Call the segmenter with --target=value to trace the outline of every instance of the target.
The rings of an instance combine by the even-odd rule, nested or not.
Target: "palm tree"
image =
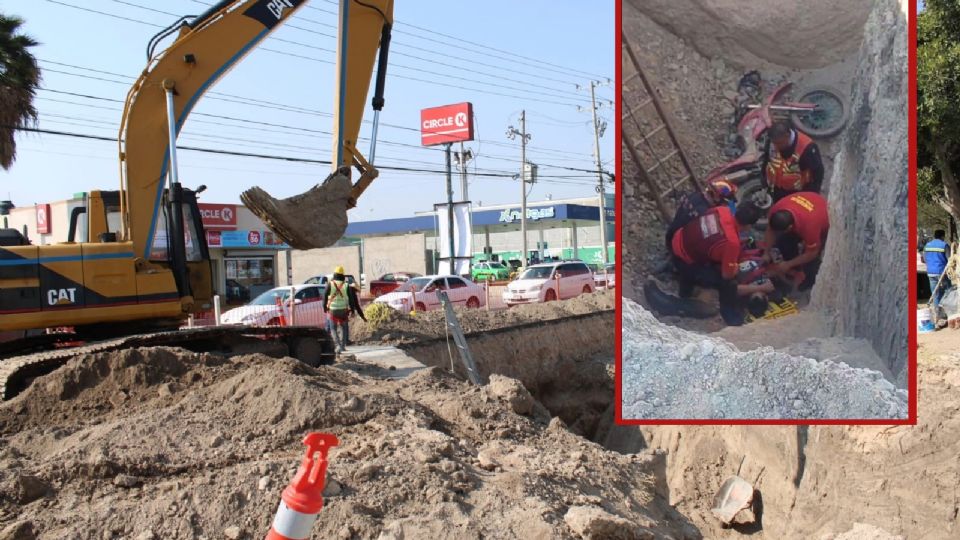
[[[38,44],[34,39],[19,32],[23,22],[22,18],[0,14],[0,166],[8,170],[16,158],[16,148],[15,133],[19,128],[35,125],[38,114],[33,101],[40,82],[40,71],[35,57],[30,53],[29,48]]]

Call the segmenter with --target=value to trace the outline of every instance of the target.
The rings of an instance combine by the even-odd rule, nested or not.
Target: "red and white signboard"
[[[208,247],[222,247],[222,239],[220,231],[205,231],[206,240],[207,240]]]
[[[228,204],[218,204],[200,203],[198,205],[203,225],[205,229],[221,230],[235,230],[237,226],[237,216],[236,205]]]
[[[467,102],[455,104],[421,110],[421,129],[422,145],[427,146],[473,140],[474,133],[472,103]]]
[[[51,231],[51,209],[50,204],[43,204],[39,205],[36,205],[36,228],[38,234],[49,234]]]

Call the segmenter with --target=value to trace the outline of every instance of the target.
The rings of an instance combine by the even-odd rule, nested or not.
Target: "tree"
[[[36,59],[28,49],[38,44],[34,39],[20,32],[23,20],[17,17],[0,14],[0,166],[8,170],[16,158],[16,131],[20,128],[35,125],[38,114],[33,101],[40,82],[40,72]]]

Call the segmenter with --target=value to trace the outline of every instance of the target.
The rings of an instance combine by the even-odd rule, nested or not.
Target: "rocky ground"
[[[342,444],[332,453],[324,507],[313,538],[731,538],[835,540],[913,538],[950,539],[960,531],[957,514],[960,470],[959,332],[943,331],[920,336],[920,412],[917,426],[612,426],[612,409],[594,442],[573,433],[512,379],[493,376],[488,387],[475,388],[436,369],[424,370],[404,380],[388,381],[355,375],[335,367],[310,368],[293,361],[254,356],[225,358],[170,349],[146,349],[84,357],[38,380],[24,395],[0,405],[0,539],[121,538],[252,538],[264,536],[281,492],[300,460],[302,434],[313,429],[337,434]],[[710,513],[713,496],[724,479],[737,473],[758,488],[758,524],[723,528]]]
[[[402,381],[386,381],[358,376],[334,367],[310,368],[295,361],[253,355],[230,358],[157,347],[86,356],[41,379],[15,399],[0,407],[0,538],[253,538],[265,535],[282,491],[300,460],[302,434],[315,430],[335,433],[342,443],[331,453],[326,503],[314,531],[315,538],[602,538],[697,538],[695,529],[653,494],[651,463],[644,457],[613,453],[570,432],[514,380],[495,376],[485,388],[473,387],[436,369],[423,370]]]
[[[722,339],[704,336],[664,324],[639,305],[625,299],[623,303],[622,415],[629,419],[738,418],[907,418],[907,393],[890,382],[891,376],[875,369],[882,361],[877,357],[861,353],[857,347],[871,348],[862,340],[803,341],[782,351],[765,346],[741,350]],[[770,322],[783,333],[791,324],[790,317]]]
[[[698,527],[705,538],[814,539],[952,539],[960,535],[960,498],[960,399],[956,390],[960,382],[960,332],[943,331],[919,335],[918,363],[919,381],[917,425],[837,426],[673,426],[615,427],[601,442],[620,451],[661,455],[659,492]],[[713,497],[723,480],[736,473],[754,484],[760,493],[762,526],[723,528],[708,511]]]

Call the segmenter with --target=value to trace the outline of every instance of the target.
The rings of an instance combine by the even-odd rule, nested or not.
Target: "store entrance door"
[[[267,257],[233,257],[224,259],[226,276],[225,283],[227,305],[240,305],[248,302],[262,293],[276,286],[275,258]]]

